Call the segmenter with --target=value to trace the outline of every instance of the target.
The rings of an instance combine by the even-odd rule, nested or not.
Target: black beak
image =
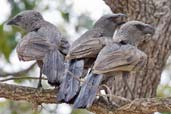
[[[150,25],[146,25],[145,29],[144,30],[145,34],[149,34],[153,35],[155,32],[155,28],[154,27]]]
[[[113,14],[112,19],[113,17],[113,21],[115,24],[116,22],[118,26],[119,26],[125,23],[127,18],[127,15],[122,13],[117,13],[119,14]]]
[[[110,16],[114,18],[121,17],[127,17],[127,15],[122,13],[116,13],[118,14],[113,14]]]
[[[15,19],[12,19],[6,22],[8,23],[5,24],[10,25],[16,25],[16,23]]]
[[[118,17],[126,17],[127,19],[127,15],[122,13],[119,13],[115,15],[118,15]]]

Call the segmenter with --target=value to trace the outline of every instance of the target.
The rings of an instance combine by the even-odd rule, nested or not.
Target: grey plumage
[[[39,60],[43,60],[44,57],[49,50],[49,49],[53,47],[54,46],[51,46],[49,42],[45,38],[33,31],[34,32],[31,32],[25,35],[23,38],[18,44],[16,49],[19,59],[23,61]]]
[[[66,73],[63,81],[60,87],[60,90],[59,91],[57,100],[63,100],[67,102],[69,102],[72,98],[76,97],[74,96],[78,93],[79,87],[79,83],[81,83],[77,80],[79,80],[79,77],[81,77],[83,73],[84,67],[83,68],[84,64],[84,62],[81,58],[81,60],[72,60],[67,62],[67,65],[65,73]]]
[[[64,57],[59,51],[59,50],[54,49],[56,50],[51,50],[47,53],[43,59],[43,67],[42,72],[47,76],[48,82],[49,84],[54,85],[59,84],[63,81],[63,77],[65,68],[64,61]]]
[[[98,56],[94,64],[93,69],[94,69],[93,72],[99,74],[112,74],[113,72],[122,71],[126,71],[130,72],[131,71],[135,71],[141,69],[145,63],[147,59],[147,55],[146,54],[135,47],[129,44],[125,44],[125,45],[117,43],[113,43],[106,46],[102,49],[98,55]]]
[[[129,21],[121,26],[120,30],[113,36],[113,42],[124,43],[128,43],[134,46],[136,46],[144,40],[145,40],[145,39],[144,35],[149,34],[154,34],[155,30],[154,31],[154,27],[150,26],[152,25],[146,24],[144,23],[139,21],[135,21],[133,20],[134,21]]]
[[[69,52],[66,58],[70,60],[72,59],[83,58],[96,58],[97,55],[100,50],[101,49],[111,40],[114,32],[120,25],[124,23],[124,22],[123,18],[127,16],[123,14],[108,14],[110,15],[105,15],[100,18],[94,25],[91,29],[86,32],[80,37],[75,41],[74,41],[69,50]]]
[[[136,47],[140,42],[144,40],[144,36],[147,34],[153,34],[155,29],[151,26],[138,21],[131,21],[122,25],[113,38],[113,42],[112,42],[108,44],[102,49],[98,55],[93,67],[93,71],[92,71],[95,75],[89,74],[92,75],[91,80],[89,80],[85,82],[88,84],[93,82],[90,82],[98,77],[96,76],[103,74],[104,76],[106,75],[110,75],[116,72],[122,72],[127,75],[128,72],[140,70],[145,64],[147,60],[147,55]],[[76,108],[83,107],[88,107],[92,105],[94,99],[96,94],[87,95],[86,91],[93,91],[90,89],[92,88],[85,88],[86,85],[81,88],[81,89],[79,94],[74,104],[75,109]],[[128,85],[127,81],[123,80],[131,93],[132,96],[133,94],[131,90]],[[87,101],[91,101],[89,102],[81,102],[80,104],[80,100]],[[97,92],[97,90],[92,90],[95,92]],[[101,75],[99,78],[101,79]]]
[[[25,30],[27,33],[19,43],[17,46],[17,52],[20,60],[27,61],[34,60],[38,60],[40,64],[39,65],[42,71],[42,73],[46,75],[48,79],[48,82],[53,85],[57,85],[61,83],[63,74],[64,74],[64,55],[68,52],[69,44],[65,39],[63,39],[61,34],[57,28],[52,24],[44,20],[40,13],[36,11],[32,10],[27,10],[29,11],[24,11],[20,13],[11,19],[7,24],[10,25],[14,25],[20,28]]]
[[[92,72],[91,72],[86,76],[86,80],[83,85],[80,91],[80,93],[85,93],[83,94],[79,94],[79,95],[74,103],[74,108],[78,108],[76,107],[82,108],[91,106],[96,96],[96,94],[98,90],[99,84],[101,83],[103,76],[102,74],[95,74]]]
[[[76,66],[74,64],[76,64],[78,58],[78,61],[83,61],[88,58],[93,59],[91,58],[95,59],[98,53],[112,38],[114,30],[124,22],[123,17],[127,17],[123,14],[110,14],[112,15],[107,15],[103,16],[96,22],[92,28],[86,32],[72,44],[66,57],[68,60],[72,60],[69,62],[72,63],[72,65],[68,65],[71,66]],[[73,75],[72,78],[69,73],[66,73],[64,81],[65,82],[61,85],[64,87],[60,87],[60,92],[59,90],[60,97],[57,99],[60,101],[62,100],[67,101],[71,100],[78,92],[79,90],[80,84],[79,80],[75,79],[74,79]],[[78,74],[74,71],[78,69],[73,69],[71,73],[78,78],[79,78],[83,75],[80,73]],[[79,69],[83,69],[86,65],[85,61],[80,67],[83,67]],[[73,80],[72,82],[66,80]],[[73,60],[76,60],[74,63]],[[77,85],[75,84],[72,83],[77,83]],[[71,85],[75,85],[74,87]],[[91,62],[90,66],[92,64]],[[70,67],[69,69],[71,69]]]

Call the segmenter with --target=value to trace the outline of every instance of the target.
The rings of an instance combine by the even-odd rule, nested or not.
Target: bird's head
[[[152,35],[153,35],[155,31],[155,28],[148,24],[146,24],[140,21],[129,21],[127,22],[120,27],[120,28],[113,37],[115,43],[116,42],[125,43],[129,43],[133,45],[136,45],[136,47],[139,43],[145,39],[145,35],[149,34]]]
[[[28,31],[33,31],[33,30],[38,28],[39,27],[39,23],[42,19],[43,21],[43,19],[42,15],[38,12],[34,10],[27,10],[22,12],[21,12],[15,16],[7,22],[7,25],[13,25],[19,27],[17,28],[25,29],[23,30],[30,32]]]
[[[120,13],[117,14],[110,14],[102,16],[94,25],[94,28],[99,28],[104,29],[107,33],[107,31],[111,32],[112,36],[114,31],[117,27],[121,27],[119,26],[126,22],[127,15]]]

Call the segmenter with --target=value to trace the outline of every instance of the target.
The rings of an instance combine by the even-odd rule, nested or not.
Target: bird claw
[[[37,88],[38,89],[39,89],[43,88],[41,83],[38,83]]]
[[[41,83],[38,83],[37,87],[35,91],[35,92],[39,91],[42,92],[43,91],[43,87]]]

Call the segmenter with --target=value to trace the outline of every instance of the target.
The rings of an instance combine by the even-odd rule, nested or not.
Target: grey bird
[[[38,12],[34,10],[28,10],[20,13],[8,21],[7,25],[13,25],[18,27],[26,31],[27,33],[23,38],[18,44],[17,47],[17,51],[19,59],[23,61],[27,61],[36,60],[40,69],[40,76],[38,86],[38,88],[42,87],[41,81],[42,73],[46,75],[49,83],[56,86],[60,84],[62,82],[64,73],[64,66],[65,68],[64,61],[64,57],[67,53],[70,45],[66,39],[64,39],[58,29],[52,24],[44,20],[41,14]]]
[[[58,96],[58,100],[60,101],[63,100],[68,102],[69,101],[75,98],[80,88],[80,83],[79,79],[83,74],[84,67],[88,65],[88,67],[90,67],[89,65],[91,65],[99,52],[106,44],[112,40],[113,33],[120,25],[124,23],[124,18],[127,16],[124,14],[119,13],[117,14],[111,14],[102,16],[94,25],[93,27],[82,35],[75,41],[73,43],[70,48],[67,56],[66,57],[67,60],[69,60],[68,64],[68,68],[66,72],[64,81],[61,85]],[[77,67],[76,63],[76,62],[81,66]]]
[[[132,92],[127,82],[126,77],[130,71],[139,71],[146,63],[147,59],[147,55],[143,52],[137,48],[138,44],[142,42],[144,39],[146,34],[154,34],[154,30],[155,31],[153,27],[149,25],[139,21],[129,21],[122,25],[120,28],[113,37],[113,42],[110,43],[105,46],[99,53],[95,62],[92,70],[87,77],[85,82],[82,87],[78,96],[74,103],[74,107],[76,108],[80,108],[89,107],[91,106],[96,96],[97,90],[98,92],[98,87],[101,82],[103,76],[110,75],[110,77],[113,73],[113,75],[118,72],[122,72],[123,74],[123,80],[126,85],[131,93],[132,97],[134,97]]]

